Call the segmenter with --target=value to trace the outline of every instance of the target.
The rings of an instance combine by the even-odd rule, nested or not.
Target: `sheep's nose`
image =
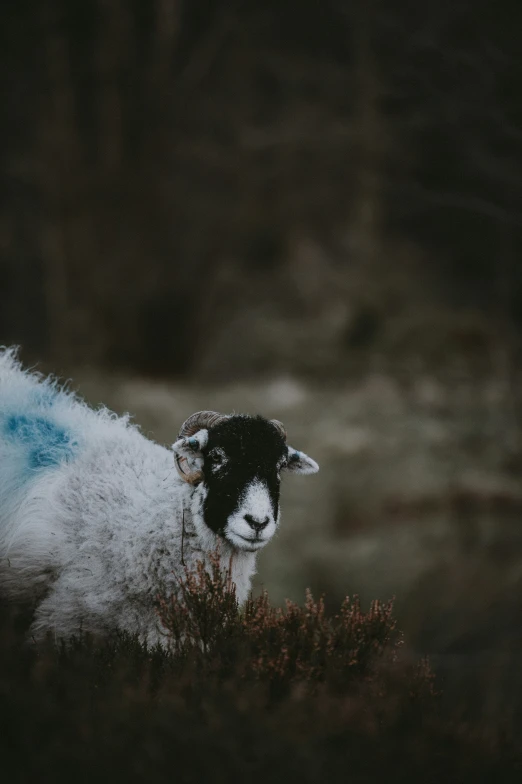
[[[258,534],[266,527],[269,522],[269,518],[268,516],[261,520],[249,514],[245,514],[244,518],[250,526]]]

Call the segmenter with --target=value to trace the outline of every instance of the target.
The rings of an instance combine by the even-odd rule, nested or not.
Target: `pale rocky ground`
[[[260,556],[256,587],[265,586],[275,604],[287,598],[301,601],[307,586],[336,604],[345,594],[359,593],[363,602],[396,596],[396,612],[409,640],[420,649],[446,653],[506,646],[519,648],[522,641],[522,495],[518,430],[509,391],[501,382],[453,382],[451,388],[429,377],[417,377],[410,385],[376,373],[360,381],[313,386],[285,376],[241,384],[203,386],[129,378],[76,375],[72,385],[93,404],[102,402],[118,412],[130,412],[145,434],[162,443],[172,444],[182,421],[191,413],[203,408],[261,414],[283,420],[292,444],[317,459],[322,470],[313,477],[287,477],[282,492],[283,518],[279,535]]]

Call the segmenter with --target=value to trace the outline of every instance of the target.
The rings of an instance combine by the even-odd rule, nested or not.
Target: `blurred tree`
[[[520,330],[521,283],[518,259],[521,244],[522,120],[519,100],[522,66],[517,36],[522,10],[506,0],[495,6],[463,0],[455,4],[341,0],[295,3],[254,0],[245,4],[212,0],[89,0],[79,5],[60,0],[6,0],[0,12],[0,98],[5,113],[0,150],[0,198],[1,340],[22,340],[29,351],[51,354],[55,360],[126,365],[155,372],[188,373],[206,366],[209,352],[239,373],[273,362],[313,372],[344,372],[354,364],[352,333],[368,314],[373,326],[365,350],[379,346],[383,356],[409,343],[422,356],[429,312],[477,308],[499,341],[514,341]],[[250,349],[234,367],[235,343],[226,339],[239,325]],[[316,270],[316,306],[304,305],[301,283]],[[259,340],[261,312],[272,326]]]

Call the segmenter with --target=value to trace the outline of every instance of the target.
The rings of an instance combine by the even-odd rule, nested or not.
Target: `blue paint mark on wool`
[[[60,390],[58,390],[52,387],[44,387],[40,386],[31,391],[31,401],[37,408],[48,409],[52,407],[61,394]]]
[[[15,414],[6,417],[4,431],[9,440],[15,441],[27,449],[29,464],[32,469],[37,469],[57,465],[73,456],[77,447],[77,443],[65,429],[44,417]]]

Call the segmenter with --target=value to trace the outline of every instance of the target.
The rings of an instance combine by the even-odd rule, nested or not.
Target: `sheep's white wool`
[[[204,485],[193,487],[179,479],[171,451],[146,439],[126,417],[119,417],[103,408],[95,411],[51,381],[22,370],[12,350],[0,350],[0,591],[15,600],[36,599],[37,603],[31,634],[37,638],[51,629],[57,637],[68,637],[80,630],[100,632],[118,627],[141,634],[152,644],[162,638],[153,604],[160,583],[174,591],[184,563],[188,568],[219,545],[225,564],[231,564],[239,602],[246,600],[255,568],[255,553],[236,550],[204,524],[201,511],[205,495]],[[255,516],[268,514],[264,490],[251,486],[241,506]],[[232,525],[234,535],[245,530],[240,522]],[[264,537],[275,522],[272,517]]]

